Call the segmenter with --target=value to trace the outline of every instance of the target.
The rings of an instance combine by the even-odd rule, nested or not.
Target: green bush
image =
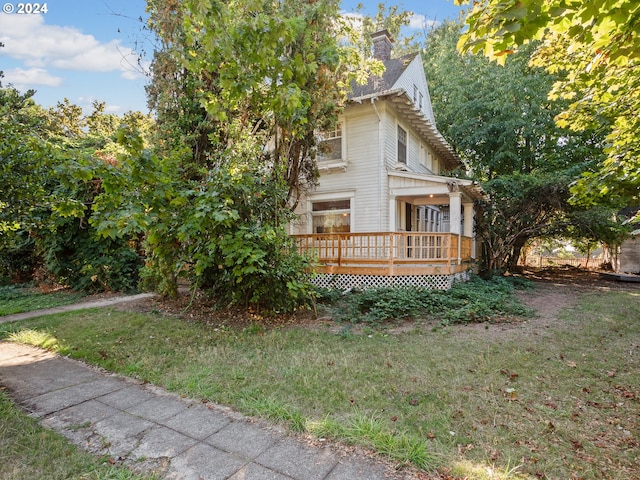
[[[69,286],[73,289],[90,292],[107,291],[119,291],[128,292],[137,290],[142,259],[130,243],[123,239],[99,238],[91,227],[83,228],[80,220],[76,218],[59,219],[55,228],[48,231],[38,239],[38,244],[46,271],[53,275],[57,282]]]
[[[0,285],[4,285],[12,283],[22,283],[30,281],[39,265],[40,261],[38,257],[35,253],[35,243],[32,237],[25,230],[4,232],[0,237]]]
[[[199,280],[202,286],[210,291],[214,299],[223,304],[250,306],[276,312],[290,312],[303,305],[308,304],[313,294],[313,289],[309,282],[308,273],[310,266],[306,258],[300,255],[296,250],[292,240],[284,230],[267,225],[253,224],[240,225],[234,235],[228,235],[218,241],[211,257],[213,261],[219,255],[219,261],[204,270]]]
[[[489,280],[473,277],[469,282],[457,283],[449,290],[437,290],[413,287],[371,289],[343,294],[336,290],[319,290],[319,300],[327,305],[333,317],[338,321],[357,323],[377,324],[393,320],[399,320],[432,316],[438,316],[443,324],[489,321],[501,316],[528,315],[532,313],[514,297],[514,289],[526,287],[527,283],[519,279],[514,281],[504,277],[495,277]]]

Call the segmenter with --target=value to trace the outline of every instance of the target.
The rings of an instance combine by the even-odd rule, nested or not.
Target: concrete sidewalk
[[[35,310],[27,312],[3,316],[0,316],[0,323],[7,323],[41,316],[86,309],[95,308],[100,308],[114,305],[148,298],[156,296],[154,293],[144,293],[133,295],[120,295],[115,297],[76,303],[62,306],[45,309]]]
[[[372,480],[391,478],[414,478],[406,474],[401,475],[373,459],[326,445],[314,446],[279,429],[253,422],[226,407],[185,399],[156,387],[127,378],[107,373],[79,362],[34,347],[0,341],[0,385],[6,388],[12,399],[45,425],[61,433],[73,442],[93,453],[110,456],[113,460],[158,473],[168,479],[217,480]]]

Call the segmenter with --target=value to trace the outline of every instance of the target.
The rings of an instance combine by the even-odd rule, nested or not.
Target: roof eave
[[[363,103],[366,101],[388,99],[400,110],[404,113],[411,124],[423,137],[427,138],[435,149],[443,158],[448,168],[453,169],[463,165],[463,164],[451,146],[433,124],[420,109],[415,106],[415,105],[404,88],[395,88],[356,97],[349,98],[347,102],[356,103]]]

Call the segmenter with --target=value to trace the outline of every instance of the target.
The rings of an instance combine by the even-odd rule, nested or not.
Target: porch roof
[[[388,170],[389,184],[390,194],[397,197],[405,196],[418,197],[426,197],[430,195],[446,195],[452,192],[460,191],[474,201],[484,199],[486,196],[480,185],[476,182],[471,180],[405,171]]]

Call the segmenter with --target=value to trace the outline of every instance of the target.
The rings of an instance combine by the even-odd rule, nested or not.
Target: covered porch
[[[318,192],[309,199],[307,214],[301,221],[301,227],[294,236],[298,250],[314,260],[315,283],[320,286],[365,287],[408,285],[442,288],[449,288],[454,281],[466,279],[475,259],[476,245],[474,234],[475,211],[474,202],[480,195],[471,181],[405,171],[391,170],[387,172],[383,195],[378,196],[378,209],[373,208],[372,201],[363,201],[357,192]]]

